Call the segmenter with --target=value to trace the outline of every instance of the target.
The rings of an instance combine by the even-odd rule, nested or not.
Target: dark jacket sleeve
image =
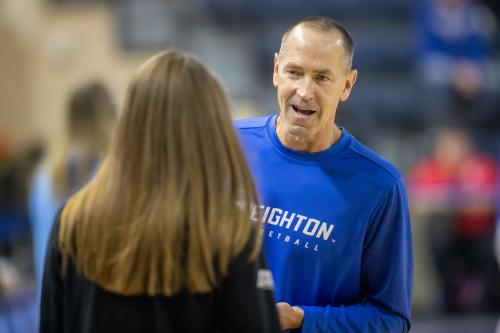
[[[63,332],[63,284],[61,264],[61,254],[59,250],[59,235],[60,218],[61,208],[55,219],[47,248],[44,270],[42,281],[40,320],[40,333],[56,333]]]
[[[217,297],[219,325],[222,332],[257,333],[262,333],[281,332],[279,321],[273,295],[273,282],[271,273],[267,266],[264,254],[261,252],[256,260],[249,261],[250,246],[247,246],[231,265],[229,272],[219,288]]]

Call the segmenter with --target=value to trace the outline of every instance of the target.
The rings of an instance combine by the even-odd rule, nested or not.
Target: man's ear
[[[279,73],[279,57],[278,53],[275,53],[274,56],[274,62],[273,79],[273,84],[276,89],[278,85]]]
[[[347,76],[343,90],[340,96],[340,101],[343,102],[347,101],[354,85],[357,79],[358,73],[357,69],[352,69]]]

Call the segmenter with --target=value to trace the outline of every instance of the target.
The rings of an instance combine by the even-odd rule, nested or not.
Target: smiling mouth
[[[314,114],[316,111],[313,110],[303,109],[295,105],[292,105],[293,110],[297,113],[303,115],[308,116]]]

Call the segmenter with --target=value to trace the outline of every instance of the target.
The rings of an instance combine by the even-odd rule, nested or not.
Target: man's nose
[[[313,84],[312,80],[306,77],[303,78],[303,79],[298,82],[297,93],[298,96],[305,100],[308,100],[313,98]]]

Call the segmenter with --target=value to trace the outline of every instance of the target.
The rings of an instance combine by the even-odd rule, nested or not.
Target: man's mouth
[[[292,105],[293,110],[297,113],[302,115],[307,116],[314,114],[317,111],[300,107],[296,105]]]

